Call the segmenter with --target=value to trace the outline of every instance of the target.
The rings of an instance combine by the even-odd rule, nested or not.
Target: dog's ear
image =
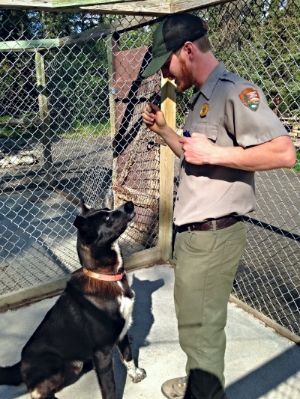
[[[85,204],[85,202],[83,198],[81,198],[80,201],[80,205],[82,212],[83,216],[84,215],[90,210],[90,207],[89,206]]]
[[[77,215],[73,224],[78,230],[83,231],[87,231],[88,229],[87,221],[86,218],[85,218],[80,215]]]
[[[80,237],[81,242],[86,244],[88,245],[92,243],[97,237],[97,231],[92,228],[91,230],[90,222],[84,216],[78,215],[78,217],[77,215],[73,224],[78,230]]]

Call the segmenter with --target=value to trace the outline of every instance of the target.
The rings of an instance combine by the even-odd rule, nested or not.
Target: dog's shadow
[[[149,345],[147,338],[154,322],[154,317],[152,313],[152,294],[164,285],[164,279],[159,279],[154,281],[146,280],[141,280],[133,275],[131,287],[135,293],[135,302],[132,316],[133,322],[128,332],[129,338],[131,344],[132,354],[136,364],[138,367],[139,351],[141,347]],[[117,391],[117,397],[121,399],[123,396],[126,380],[126,376],[127,374],[125,366],[121,362],[119,354],[117,350],[115,350],[114,357],[114,369]],[[143,367],[143,363],[139,367]]]

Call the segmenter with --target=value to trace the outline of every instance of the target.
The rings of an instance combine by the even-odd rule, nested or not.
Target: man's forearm
[[[160,133],[160,135],[164,140],[177,157],[180,157],[182,150],[182,145],[179,140],[180,140],[180,136],[171,128],[168,126],[167,125],[163,132]]]
[[[263,171],[281,168],[290,168],[295,164],[296,158],[294,145],[288,136],[282,136],[268,142],[255,146],[247,148],[237,147],[223,148],[225,147],[213,147],[214,151],[211,152],[211,156],[207,160],[209,164],[225,166],[233,168],[251,171]]]

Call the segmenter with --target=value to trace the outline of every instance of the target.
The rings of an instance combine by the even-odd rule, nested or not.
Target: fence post
[[[44,163],[43,167],[44,167],[46,173],[45,180],[49,186],[53,186],[53,165],[51,144],[51,140],[49,124],[50,120],[49,115],[48,104],[48,100],[46,94],[46,83],[44,65],[44,60],[42,55],[37,51],[35,55],[35,60],[37,83],[39,110],[41,122],[40,129],[41,127],[42,136]]]
[[[111,135],[112,140],[115,135],[115,114],[114,89],[114,74],[115,70],[114,55],[119,49],[119,35],[116,31],[107,37],[106,42],[107,53],[108,65],[108,77],[109,95],[110,115]]]
[[[172,257],[172,229],[173,207],[174,183],[174,154],[167,145],[160,145],[160,189],[159,212],[159,246],[161,250],[161,257],[163,261],[169,261]],[[162,78],[161,89],[161,109],[165,116],[166,121],[169,126],[175,130],[176,128],[176,101],[175,84],[170,80]]]
[[[119,49],[119,35],[116,31],[106,38],[106,44],[108,64],[108,75],[109,95],[110,117],[110,122],[111,140],[115,140],[114,139],[116,133],[115,128],[116,121],[115,114],[114,85],[114,76],[115,68],[114,55]],[[117,180],[117,158],[113,158],[112,175],[112,188]],[[113,196],[112,200],[113,204],[109,204],[112,208],[115,206],[117,197],[115,192],[113,190],[112,194]]]

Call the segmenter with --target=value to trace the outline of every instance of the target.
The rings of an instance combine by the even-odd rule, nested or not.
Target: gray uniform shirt
[[[219,63],[209,76],[199,92],[194,94],[191,99],[191,109],[186,120],[184,130],[191,134],[195,132],[205,134],[214,145],[227,147],[240,146],[244,148],[261,144],[280,136],[288,134],[277,117],[269,107],[266,99],[260,88],[248,81],[227,71],[223,63]],[[199,222],[231,215],[243,215],[255,209],[254,172],[220,166],[203,165],[199,166],[186,162],[182,153],[180,163],[179,186],[175,203],[174,216],[174,223],[178,226],[188,223]]]

